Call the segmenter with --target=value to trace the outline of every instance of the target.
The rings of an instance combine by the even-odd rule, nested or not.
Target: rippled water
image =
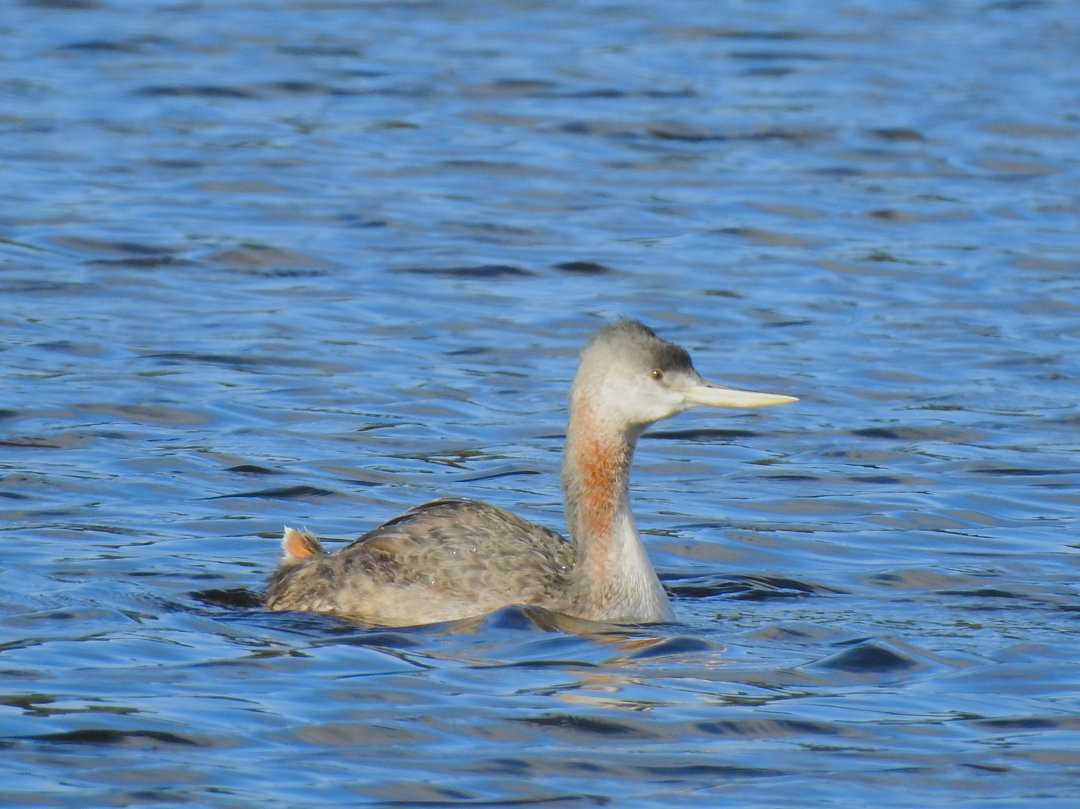
[[[1080,10],[1071,2],[500,2],[140,2],[37,0],[5,5],[0,56],[0,468],[4,561],[0,576],[0,803],[15,806],[788,806],[1075,806],[1080,799],[1080,462],[1080,169]],[[437,494],[479,496],[561,529],[557,476],[565,394],[578,346],[604,317],[632,314],[689,347],[706,376],[801,396],[800,404],[758,413],[692,413],[657,427],[641,442],[634,482],[639,520],[680,622],[632,628],[584,626],[515,608],[467,624],[378,632],[322,617],[265,612],[255,600],[287,521],[342,540]]]

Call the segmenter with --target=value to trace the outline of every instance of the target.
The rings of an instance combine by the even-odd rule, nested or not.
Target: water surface
[[[0,802],[13,806],[601,806],[1068,807],[1080,801],[1079,396],[1080,365],[1080,73],[1075,71],[1080,13],[1072,3],[573,2],[542,9],[514,2],[31,2],[11,3],[0,22],[0,162],[6,197],[0,209],[0,528],[6,541],[0,580]],[[386,631],[260,609],[255,596],[275,562],[281,524],[307,525],[333,544],[436,495],[478,496],[562,529],[557,478],[565,396],[578,346],[602,320],[617,315],[637,316],[690,348],[703,374],[737,385],[797,394],[800,404],[760,412],[688,413],[643,437],[634,478],[635,508],[652,556],[673,597],[678,623],[651,627],[583,627],[534,610],[510,609],[466,624]]]

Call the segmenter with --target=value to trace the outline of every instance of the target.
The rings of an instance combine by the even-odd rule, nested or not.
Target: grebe
[[[694,406],[757,407],[796,401],[794,397],[722,387],[705,381],[695,370],[685,348],[663,340],[638,321],[622,319],[602,327],[582,349],[569,397],[569,415],[561,474],[570,540],[489,503],[450,497],[422,504],[372,530],[335,553],[327,553],[312,534],[286,527],[282,542],[284,556],[269,581],[264,600],[269,609],[329,613],[370,625],[411,626],[480,616],[510,605],[537,605],[562,614],[611,623],[647,623],[673,620],[674,614],[635,527],[628,492],[629,471],[636,440],[647,426]]]

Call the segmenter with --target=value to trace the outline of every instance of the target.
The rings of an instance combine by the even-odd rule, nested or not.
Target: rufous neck
[[[628,488],[629,473],[636,437],[622,432],[605,421],[588,399],[572,399],[562,469],[562,484],[566,499],[566,509],[569,533],[579,552],[579,562],[585,560],[595,548],[610,539],[619,526],[619,515],[630,516]]]
[[[638,430],[621,430],[607,421],[588,399],[572,396],[562,476],[568,526],[576,551],[574,586],[577,614],[595,620],[619,622],[647,622],[670,620],[673,616],[668,600],[643,547],[635,525],[629,502],[628,478]]]

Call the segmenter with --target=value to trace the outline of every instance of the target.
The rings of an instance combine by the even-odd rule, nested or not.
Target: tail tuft
[[[286,526],[282,538],[282,547],[284,554],[284,562],[290,562],[306,560],[326,554],[318,540],[313,534],[305,529],[299,530]]]

